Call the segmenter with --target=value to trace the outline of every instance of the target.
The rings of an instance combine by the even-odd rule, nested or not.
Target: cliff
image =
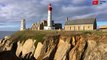
[[[7,60],[11,60],[11,57],[14,57],[14,60],[106,60],[107,58],[107,32],[97,31],[87,31],[83,32],[83,31],[78,32],[64,31],[47,31],[49,32],[45,31],[19,31],[21,32],[17,32],[12,35],[11,36],[10,38],[1,40],[0,43],[0,60],[3,59],[1,60],[6,60],[3,56],[7,56]]]

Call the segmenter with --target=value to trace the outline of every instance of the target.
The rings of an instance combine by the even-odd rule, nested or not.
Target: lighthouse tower
[[[48,17],[47,22],[47,26],[44,26],[44,30],[54,30],[55,29],[52,25],[52,7],[50,3],[48,6]]]
[[[48,6],[48,22],[47,20],[48,24],[48,27],[52,27],[52,7],[50,3]]]
[[[26,29],[26,26],[25,19],[23,19],[22,18],[21,23],[20,31],[22,31]]]

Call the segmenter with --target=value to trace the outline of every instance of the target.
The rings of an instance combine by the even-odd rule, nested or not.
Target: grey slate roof
[[[96,18],[86,18],[82,19],[78,19],[74,20],[69,20],[65,22],[65,25],[73,25],[86,24],[94,24],[94,23],[96,20]]]

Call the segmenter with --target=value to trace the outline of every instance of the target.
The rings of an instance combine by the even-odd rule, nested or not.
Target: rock
[[[77,53],[76,55],[76,49],[74,47],[69,53],[69,60],[77,60],[76,57]]]
[[[34,52],[35,48],[34,43],[37,41],[35,40],[29,39],[24,42],[26,43],[22,43],[18,42],[18,46],[16,51],[16,55],[19,57],[21,54],[21,57],[25,57],[27,53],[28,55],[29,53],[32,54]]]
[[[54,60],[66,60],[67,59],[66,55],[67,57],[68,51],[69,51],[71,46],[70,42],[70,38],[65,37],[61,37],[59,41],[57,50],[55,54]]]
[[[88,46],[86,52],[84,56],[84,60],[106,60],[107,58],[107,44],[101,43],[102,42],[97,43],[96,41],[92,40],[88,40]]]
[[[72,45],[73,47],[69,53],[69,60],[77,60],[76,57],[76,50],[78,46],[79,42],[78,41],[76,45],[76,42],[74,41],[76,41],[74,37],[72,37]]]
[[[17,43],[17,48],[16,53],[17,57],[19,57],[21,53],[22,56],[22,47],[23,49],[22,42],[21,44],[19,40]]]
[[[75,40],[77,41],[75,46],[73,43],[73,47],[74,46],[69,53],[69,60],[84,60],[82,58],[86,49],[87,45],[85,39],[84,40],[82,36],[76,36]]]
[[[41,51],[41,50],[43,46],[44,45],[40,42],[38,42],[37,47],[35,50],[34,56],[36,60],[39,56]]]
[[[31,52],[33,53],[35,48],[34,43],[35,43],[32,39],[28,39],[28,41],[27,39],[23,45],[22,51],[22,55],[23,57],[27,54]],[[36,40],[35,39],[35,41],[36,41]]]
[[[11,41],[10,40],[2,39],[0,42],[0,52],[4,51],[8,51],[11,50],[12,46]]]
[[[52,35],[48,36],[44,39],[46,39],[43,43],[43,47],[42,47],[40,55],[37,59],[38,60],[53,60],[54,59],[54,55],[56,51],[56,49],[59,39],[59,35],[53,35],[51,36]]]
[[[10,39],[11,36],[5,36],[4,39],[6,40]]]

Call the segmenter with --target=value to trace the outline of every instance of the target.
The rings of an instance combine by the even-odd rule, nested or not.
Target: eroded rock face
[[[28,54],[31,54],[28,56],[32,56],[30,55],[34,52],[35,48],[34,43],[37,41],[35,40],[29,39],[24,42],[26,43],[22,43],[18,42],[18,46],[16,52],[16,54],[19,58],[19,56],[24,57]]]
[[[54,60],[67,60],[67,55],[69,51],[71,46],[70,41],[71,38],[67,37],[61,37],[58,44],[56,53],[55,54]]]
[[[19,56],[22,52],[22,48],[23,48],[22,44],[19,42],[21,41],[17,42],[18,47],[17,45],[16,55],[19,57]]]
[[[70,52],[69,53],[69,60],[84,60],[82,58],[84,54],[84,52],[87,46],[86,41],[87,40],[84,40],[82,36],[76,36],[75,39],[76,43],[75,41],[75,45],[73,44],[72,46],[74,47],[72,47]]]
[[[92,40],[88,40],[88,44],[89,42],[85,55],[84,56],[84,60],[107,60],[107,44],[105,44],[101,42],[98,43],[98,42]]]
[[[43,42],[43,46],[40,53],[39,58],[38,56],[37,60],[53,60],[55,52],[56,52],[56,48],[59,41],[59,35],[51,35],[53,36],[48,36],[44,39],[47,39]]]
[[[5,39],[5,38],[1,40],[0,41],[0,52],[4,51],[8,51],[11,50],[12,46],[11,42],[12,41],[8,40],[10,38],[6,39],[8,38]]]
[[[16,53],[16,57],[15,54],[13,52],[10,52],[13,50],[10,49],[6,49],[8,50],[12,50],[11,51],[9,51],[9,55],[10,54],[12,53],[13,55],[13,57],[20,59],[20,56],[23,60],[24,59],[32,60],[29,57],[33,57],[33,55],[35,59],[33,59],[33,60],[37,59],[38,60],[107,60],[107,35],[102,36],[101,34],[101,36],[92,34],[88,35],[84,35],[86,36],[80,35],[66,36],[54,35],[50,35],[45,37],[43,42],[38,42],[37,46],[36,47],[35,49],[35,44],[36,40],[31,39],[27,39],[26,41],[21,43],[20,41],[16,42],[17,44],[17,48],[15,53]],[[6,41],[8,40],[4,40],[2,41],[1,42],[0,47],[4,48],[3,49],[7,47],[7,46],[11,46],[9,44],[11,43]],[[1,56],[0,59],[1,58],[5,55],[0,55]],[[14,45],[12,45],[11,48],[14,47]],[[8,56],[11,57],[12,57],[12,56]]]
[[[34,56],[36,60],[39,56],[41,51],[41,50],[43,46],[44,45],[40,42],[38,42],[37,47],[35,50]]]

